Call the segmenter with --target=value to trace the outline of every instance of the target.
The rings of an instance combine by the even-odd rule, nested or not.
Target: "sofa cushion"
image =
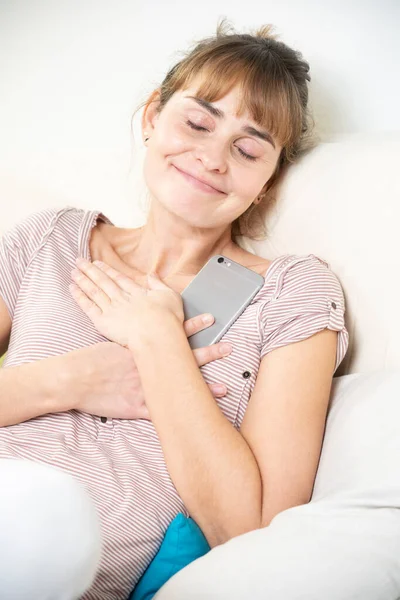
[[[248,600],[322,600],[399,600],[400,588],[400,372],[391,371],[364,375],[347,375],[334,380],[324,442],[312,499],[310,503],[285,510],[276,516],[267,527],[237,537],[215,548],[171,578],[155,596],[155,600]]]

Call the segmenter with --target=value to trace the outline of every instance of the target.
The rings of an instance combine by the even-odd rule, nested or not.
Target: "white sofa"
[[[398,169],[400,154],[400,133],[343,135],[323,142],[290,171],[280,191],[278,202],[268,217],[269,238],[262,242],[240,241],[246,248],[271,259],[288,252],[301,254],[312,253],[324,258],[341,280],[346,296],[346,322],[350,335],[350,349],[334,380],[323,448],[311,503],[284,511],[275,517],[269,527],[240,536],[216,548],[175,575],[155,596],[155,600],[400,600],[400,349],[400,248],[398,231],[400,219],[400,184]],[[118,225],[133,226],[143,224],[143,215],[137,207],[137,195],[129,169],[129,156],[101,153],[22,156],[9,155],[0,161],[0,195],[2,202],[0,233],[28,213],[43,207],[70,204],[85,207],[98,207]]]

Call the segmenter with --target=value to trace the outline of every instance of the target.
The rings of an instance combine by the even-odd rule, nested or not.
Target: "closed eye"
[[[238,150],[241,155],[248,160],[252,161],[256,161],[257,159],[257,157],[252,156],[246,153],[239,147],[237,147]]]
[[[195,124],[189,120],[187,120],[186,123],[193,129],[200,131],[208,131],[205,127],[199,126]]]
[[[236,147],[240,154],[246,159],[250,161],[256,161],[257,157],[250,155],[245,152],[239,147],[238,146]],[[196,125],[192,121],[188,120],[186,122],[188,126],[197,131],[210,131],[204,127]]]

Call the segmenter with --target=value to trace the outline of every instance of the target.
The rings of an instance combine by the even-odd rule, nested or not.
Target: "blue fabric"
[[[151,600],[164,583],[176,573],[193,561],[207,553],[211,549],[201,530],[193,519],[186,517],[183,513],[179,513],[170,524],[167,530],[163,541],[158,552],[138,582],[129,598],[131,600]]]

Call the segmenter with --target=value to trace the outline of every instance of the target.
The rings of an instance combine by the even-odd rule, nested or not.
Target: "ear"
[[[154,130],[155,121],[158,117],[158,109],[160,102],[160,91],[161,90],[157,89],[152,92],[145,106],[142,118],[142,134],[143,140],[151,136]]]

